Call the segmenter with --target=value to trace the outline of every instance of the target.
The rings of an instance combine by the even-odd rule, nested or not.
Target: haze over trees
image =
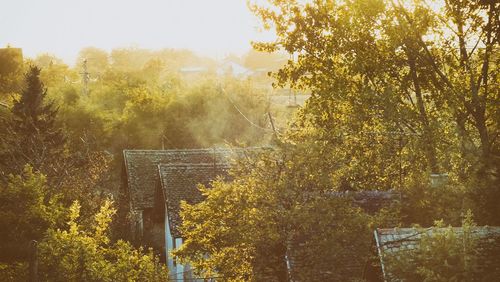
[[[429,1],[360,1],[270,1],[251,6],[265,26],[276,32],[276,42],[254,42],[256,50],[272,52],[284,49],[295,57],[273,75],[279,85],[311,90],[312,96],[276,146],[278,154],[262,156],[249,170],[235,171],[237,181],[227,184],[215,183],[215,188],[204,191],[208,200],[197,205],[184,207],[184,231],[187,236],[186,242],[176,254],[180,259],[197,266],[200,275],[207,277],[219,272],[230,280],[287,280],[287,265],[283,262],[288,253],[287,245],[298,235],[306,263],[293,278],[318,281],[340,281],[355,279],[342,262],[344,253],[349,253],[350,261],[371,256],[368,244],[369,228],[417,224],[429,227],[437,219],[457,227],[468,210],[472,211],[478,224],[498,225],[500,186],[499,106],[499,4],[494,1],[445,1],[440,9],[435,9]],[[450,266],[449,274],[438,268],[445,258],[437,250],[400,263],[401,277],[417,277],[438,280],[453,277],[467,281],[473,277],[490,277],[491,273],[472,274],[460,264]],[[401,195],[400,203],[369,217],[333,196],[332,192],[392,189]],[[441,250],[465,260],[472,259],[468,247],[456,254],[453,234],[422,241],[421,248],[447,240],[451,244]],[[232,265],[241,265],[237,272]],[[416,268],[418,273],[407,272]]]
[[[361,264],[373,261],[372,232],[375,227],[431,227],[462,226],[464,233],[459,236],[450,228],[424,237],[418,249],[388,260],[398,276],[410,281],[471,281],[483,277],[495,277],[496,273],[478,273],[476,245],[471,236],[476,225],[500,226],[500,70],[500,3],[491,0],[471,1],[445,1],[335,0],[299,1],[267,0],[248,4],[252,12],[277,36],[274,42],[253,42],[253,50],[242,56],[229,56],[221,63],[186,50],[166,49],[117,48],[110,52],[94,47],[82,48],[74,68],[49,53],[25,60],[14,49],[0,52],[0,239],[0,281],[17,281],[28,277],[29,243],[38,241],[40,277],[48,281],[166,281],[169,272],[152,252],[127,242],[127,217],[121,205],[127,205],[119,191],[123,149],[184,149],[223,146],[255,146],[264,148],[233,164],[231,182],[213,181],[212,188],[200,187],[206,199],[197,205],[182,204],[184,245],[173,253],[178,262],[189,263],[198,277],[226,281],[357,281],[362,278],[345,261]],[[269,99],[271,82],[276,89],[291,87],[294,91],[312,93],[305,106],[297,110],[286,108],[287,115],[279,115]],[[353,204],[351,194],[366,191],[389,192],[398,198],[374,212]],[[276,124],[287,124],[286,128],[274,128]]]
[[[13,281],[26,276],[30,240],[39,240],[40,274],[45,280],[72,279],[113,280],[128,279],[137,280],[164,279],[166,274],[158,265],[157,258],[145,250],[136,250],[125,242],[116,240],[125,236],[123,226],[126,214],[114,216],[115,210],[107,199],[112,198],[119,199],[121,153],[123,149],[199,148],[225,144],[246,145],[264,144],[271,136],[268,130],[267,99],[262,90],[258,90],[248,81],[236,79],[229,74],[222,77],[216,74],[214,62],[183,50],[165,50],[155,51],[131,48],[113,50],[111,54],[96,48],[84,48],[80,54],[81,62],[72,68],[53,55],[43,54],[16,67],[26,72],[24,78],[20,72],[10,71],[14,87],[2,89],[2,99],[8,107],[2,108],[1,131],[1,198],[2,261],[10,261],[1,267],[2,279]],[[178,69],[193,66],[203,66],[201,72],[193,77],[184,74]],[[75,249],[75,253],[60,253],[58,249]],[[82,256],[90,263],[98,263],[79,265]],[[93,219],[95,214],[105,221],[96,223]],[[96,247],[103,252],[92,252]],[[245,119],[252,119],[253,126]]]

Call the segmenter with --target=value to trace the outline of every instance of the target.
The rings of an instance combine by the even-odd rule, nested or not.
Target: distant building
[[[199,74],[204,73],[208,71],[208,68],[204,67],[200,67],[196,66],[194,67],[184,67],[179,69],[179,72],[182,74],[188,75],[193,74]]]
[[[253,75],[254,73],[253,71],[236,62],[232,61],[226,61],[221,64],[217,69],[217,75],[223,76],[224,75],[228,75],[239,78],[247,78]]]
[[[277,106],[286,107],[303,107],[311,96],[312,95],[306,94],[301,94],[297,95],[292,93],[288,94],[283,94],[281,93],[277,95],[270,95],[269,97],[270,103]]]

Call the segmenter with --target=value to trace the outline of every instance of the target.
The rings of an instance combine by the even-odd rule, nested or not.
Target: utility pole
[[[83,69],[81,74],[82,76],[82,83],[83,87],[82,91],[83,95],[87,96],[88,94],[88,85],[90,77],[90,73],[88,72],[87,65],[87,59],[84,59],[83,62]]]
[[[277,133],[274,123],[271,113],[268,110],[268,114],[272,128],[273,131],[276,137],[278,136]]]

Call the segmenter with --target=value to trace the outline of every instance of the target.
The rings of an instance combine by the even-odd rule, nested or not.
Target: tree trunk
[[[410,75],[415,89],[416,102],[421,124],[422,124],[423,130],[424,148],[428,162],[429,167],[432,173],[439,173],[438,162],[437,163],[435,141],[433,137],[433,133],[429,121],[422,94],[422,91],[417,73],[416,61],[410,50],[407,48],[405,49],[408,60],[408,62],[410,69]]]

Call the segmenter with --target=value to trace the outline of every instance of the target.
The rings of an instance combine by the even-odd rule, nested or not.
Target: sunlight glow
[[[48,52],[60,57],[69,63],[73,63],[80,49],[86,46],[93,46],[109,50],[113,48],[134,46],[153,49],[168,48],[188,48],[202,55],[221,57],[230,53],[242,54],[251,48],[250,40],[272,39],[270,33],[259,33],[259,22],[248,9],[245,0],[146,0],[139,1],[129,0],[47,0],[43,1],[33,0],[4,1],[0,14],[0,47],[4,47],[8,44],[23,48],[26,55],[32,57],[42,52]]]

